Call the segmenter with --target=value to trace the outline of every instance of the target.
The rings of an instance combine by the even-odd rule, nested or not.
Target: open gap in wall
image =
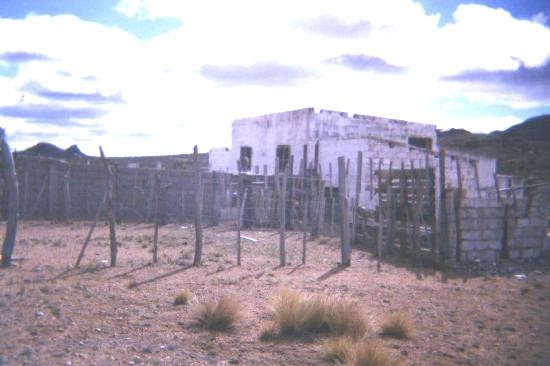
[[[290,146],[288,145],[278,145],[276,151],[276,156],[278,160],[279,164],[279,171],[282,172],[286,171],[287,168],[289,163],[290,157]]]
[[[241,146],[240,151],[240,160],[241,170],[244,171],[249,171],[251,170],[252,154],[252,148],[248,146]]]
[[[408,137],[408,144],[412,146],[423,148],[430,150],[432,149],[432,139],[430,138],[416,137],[410,136],[412,137]]]

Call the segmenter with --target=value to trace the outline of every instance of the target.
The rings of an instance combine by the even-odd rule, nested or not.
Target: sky
[[[436,125],[438,129],[463,128],[476,133],[503,130],[530,117],[550,113],[550,0],[442,0],[274,0],[213,0],[191,1],[169,0],[0,0],[0,123],[12,148],[21,150],[43,141],[65,148],[76,143],[85,154],[96,155],[101,144],[107,156],[155,155],[190,153],[196,144],[203,153],[211,148],[231,146],[231,124],[234,119],[311,107],[391,118]]]

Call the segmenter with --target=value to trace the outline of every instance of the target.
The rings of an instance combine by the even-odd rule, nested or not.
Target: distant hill
[[[535,181],[550,181],[550,114],[531,118],[504,131],[495,131],[488,134],[474,134],[462,129],[455,129],[439,132],[439,140],[442,147],[496,158],[498,159],[498,172],[502,174],[510,174],[525,177]]]
[[[66,149],[62,149],[50,143],[41,142],[27,149],[17,152],[17,154],[29,156],[34,156],[49,157],[59,159],[66,159],[85,158],[88,156],[81,152],[77,145],[73,145]]]

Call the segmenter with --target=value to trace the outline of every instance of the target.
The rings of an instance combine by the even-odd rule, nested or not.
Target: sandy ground
[[[159,238],[159,263],[152,265],[151,240],[153,229],[151,224],[120,224],[116,233],[120,244],[117,267],[111,268],[105,264],[109,259],[108,228],[102,224],[97,228],[80,269],[73,268],[90,223],[21,222],[14,256],[23,258],[10,268],[0,270],[0,365],[120,365],[127,364],[176,365],[319,365],[330,364],[323,357],[323,345],[328,336],[306,336],[265,342],[258,339],[261,333],[270,323],[269,302],[280,288],[287,287],[308,294],[322,293],[358,301],[373,329],[369,337],[379,341],[408,365],[550,365],[550,269],[548,260],[535,263],[506,262],[496,268],[480,270],[465,268],[458,271],[414,268],[407,262],[383,262],[381,273],[376,271],[376,262],[367,251],[354,249],[351,267],[339,271],[337,264],[340,254],[337,240],[323,237],[308,243],[308,262],[301,266],[301,232],[287,232],[289,266],[278,267],[278,233],[274,231],[244,231],[242,235],[258,239],[256,243],[243,239],[243,264],[236,267],[235,251],[236,233],[228,225],[205,229],[203,266],[191,267],[194,245],[194,229],[174,224],[161,227]],[[199,302],[217,299],[224,294],[239,300],[243,308],[243,317],[231,332],[211,332],[200,329],[193,323],[191,315]],[[412,339],[399,340],[379,336],[379,325],[384,318],[396,311],[404,311],[414,323],[415,333]],[[195,295],[188,305],[173,306],[175,294],[182,289],[188,289]],[[525,273],[528,279],[517,279],[513,274]]]

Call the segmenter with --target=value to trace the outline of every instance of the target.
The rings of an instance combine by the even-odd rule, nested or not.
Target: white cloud
[[[0,77],[0,105],[11,105],[20,99],[22,86],[34,81],[51,90],[108,95],[120,93],[126,104],[101,105],[108,113],[96,120],[82,120],[103,135],[84,134],[82,128],[48,127],[48,132],[64,135],[56,140],[65,145],[77,140],[85,152],[97,154],[97,145],[102,144],[108,154],[150,154],[187,152],[197,143],[203,152],[207,147],[230,145],[230,120],[239,117],[307,107],[326,108],[412,120],[459,128],[468,126],[490,130],[506,127],[518,117],[480,117],[476,120],[455,117],[450,111],[434,108],[434,100],[464,95],[489,104],[503,100],[498,90],[470,89],[467,84],[443,82],[440,77],[473,69],[497,70],[517,68],[519,59],[529,67],[543,64],[550,56],[550,30],[538,20],[517,20],[505,11],[477,5],[462,5],[455,11],[455,23],[439,26],[439,15],[427,15],[421,5],[411,0],[371,1],[358,0],[278,1],[237,0],[228,1],[122,0],[115,8],[125,16],[151,19],[174,17],[182,21],[181,27],[147,41],[140,40],[118,28],[84,21],[73,16],[30,16],[23,20],[0,19],[0,33],[13,35],[0,43],[0,53],[19,50],[44,54],[52,58],[52,62],[30,62],[19,66],[19,76],[15,79]],[[299,80],[292,85],[272,87],[239,82],[222,87],[200,74],[205,65],[215,65],[221,70],[257,70],[257,65],[279,65],[281,69],[296,67],[316,76]],[[406,73],[385,75],[359,71],[325,62],[343,55],[364,55],[361,59],[378,58],[389,64],[406,69]],[[0,116],[0,124],[15,132],[32,133],[37,127],[21,120]],[[339,23],[326,31],[348,33],[346,37],[335,37],[318,28],[303,26],[320,19],[337,19]],[[514,96],[513,103],[524,106],[531,102],[528,96]],[[28,93],[24,103],[45,103],[44,99]],[[86,103],[75,100],[64,102],[65,106],[82,107]]]

